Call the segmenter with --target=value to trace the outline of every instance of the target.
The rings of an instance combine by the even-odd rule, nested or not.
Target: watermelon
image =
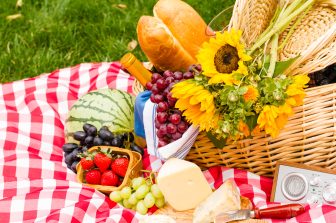
[[[123,91],[114,89],[100,89],[88,93],[81,97],[72,107],[68,114],[65,124],[65,134],[67,142],[75,142],[73,138],[74,132],[83,130],[83,124],[88,123],[94,125],[98,130],[103,126],[107,126],[111,132],[116,132],[116,133],[133,131],[134,125],[134,107],[135,97]]]

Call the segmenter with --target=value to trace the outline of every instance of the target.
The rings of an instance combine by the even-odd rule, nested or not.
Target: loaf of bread
[[[137,27],[138,40],[141,48],[155,68],[161,70],[185,70],[192,64],[196,64],[196,55],[201,46],[204,41],[208,40],[209,36],[206,35],[206,31],[207,25],[197,12],[188,4],[180,0],[159,0],[154,7],[153,12],[154,16],[142,16],[139,20]]]
[[[241,199],[240,194],[238,188],[234,182],[230,180],[227,180],[214,192],[195,209],[193,217],[193,223],[211,223],[216,216],[221,213],[230,211],[239,210],[241,209]]]

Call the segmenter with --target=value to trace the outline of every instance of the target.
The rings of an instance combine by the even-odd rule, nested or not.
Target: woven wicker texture
[[[186,159],[195,163],[204,169],[212,166],[221,165],[228,167],[244,169],[248,170],[259,175],[268,176],[273,176],[273,172],[277,161],[289,161],[297,163],[303,163],[320,167],[334,169],[336,168],[336,84],[307,89],[307,95],[304,101],[304,105],[295,109],[295,113],[277,138],[273,138],[263,135],[257,136],[252,139],[247,139],[228,145],[221,149],[215,147],[205,135],[204,132],[200,134]]]
[[[299,21],[289,38],[284,47],[279,53],[280,60],[285,60],[301,55],[298,59],[286,72],[293,75],[301,73],[309,73],[317,71],[326,67],[327,66],[336,62],[335,39],[336,41],[336,12],[335,8],[325,5],[318,5],[314,7],[302,17],[298,18],[290,24],[288,29],[283,32],[280,37],[280,44],[284,41],[290,29],[298,19]]]
[[[233,28],[243,30],[243,34],[242,36],[245,43],[247,47],[251,46],[252,44],[257,38],[268,26],[276,10],[278,0],[237,0],[233,12],[232,18],[230,24],[230,28]]]

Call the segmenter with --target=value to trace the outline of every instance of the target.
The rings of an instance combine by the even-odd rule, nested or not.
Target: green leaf
[[[274,77],[279,76],[277,75],[283,74],[284,71],[294,62],[300,57],[298,56],[293,58],[292,58],[285,61],[280,61],[276,62],[275,69],[273,76]]]
[[[223,148],[226,144],[226,139],[222,138],[218,139],[216,136],[209,132],[206,132],[207,137],[208,137],[215,146],[215,147],[219,148]]]
[[[251,133],[256,126],[257,124],[257,116],[255,115],[251,116],[247,116],[246,119],[246,123],[248,126]]]

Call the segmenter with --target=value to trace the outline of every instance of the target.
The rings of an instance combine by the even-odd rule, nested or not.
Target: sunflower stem
[[[278,42],[279,36],[280,35],[276,34],[272,37],[271,44],[270,61],[270,65],[267,74],[267,76],[272,78],[275,70],[275,66],[277,61],[277,56]]]
[[[289,5],[289,10],[283,13],[282,20],[280,20],[278,19],[276,23],[273,26],[270,31],[269,31],[261,38],[257,41],[255,43],[251,48],[249,51],[249,55],[253,55],[252,54],[255,50],[261,46],[269,39],[275,34],[280,32],[284,27],[284,26],[288,24],[298,15],[304,11],[308,8],[313,4],[315,0],[308,0],[305,2],[296,9],[291,13],[290,14],[290,10],[292,10]],[[301,0],[296,0],[298,1],[294,1],[295,3],[299,2],[300,4]],[[286,17],[283,16],[286,15]]]

